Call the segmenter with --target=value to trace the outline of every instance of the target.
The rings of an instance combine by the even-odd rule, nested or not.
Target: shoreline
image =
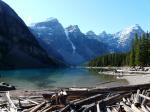
[[[95,85],[97,86],[89,87],[57,87],[53,88],[37,89],[28,89],[20,88],[16,88],[16,90],[12,90],[11,89],[10,94],[12,98],[17,98],[18,96],[21,97],[25,97],[29,98],[27,97],[32,97],[36,96],[37,97],[41,97],[43,93],[44,94],[47,94],[54,93],[61,90],[62,88],[62,90],[73,91],[86,91],[99,88],[110,88],[122,86],[126,86],[129,84],[125,81],[120,82],[114,81],[109,81],[107,82],[102,83]]]
[[[36,97],[34,96],[38,97],[42,97],[43,94],[46,94],[55,93],[61,90],[62,88],[62,90],[73,91],[86,91],[94,89],[97,89],[110,88],[123,86],[127,86],[129,85],[126,81],[120,82],[114,81],[111,81],[103,83],[99,84],[95,85],[97,86],[91,87],[67,87],[69,88],[61,87],[50,88],[48,89],[49,88],[43,89],[26,89],[16,88],[16,90],[11,90],[10,93],[11,97],[14,98],[18,98],[18,96],[21,97],[27,97],[25,98]]]
[[[106,69],[109,71],[101,71],[97,73],[101,74],[110,75],[116,76],[117,79],[124,79],[128,81],[129,85],[133,85],[142,84],[150,83],[150,67],[144,67],[144,70],[148,70],[146,71],[141,70],[137,71],[136,72],[133,68],[127,67],[111,67],[113,68],[109,67],[98,67],[99,69]],[[96,69],[97,67],[93,67]]]
[[[98,74],[113,75],[119,80],[121,81],[117,82],[119,81],[112,81],[104,83],[97,84],[96,86],[92,87],[67,87],[69,88],[61,87],[48,88],[40,89],[24,89],[18,88],[15,90],[11,91],[12,96],[35,96],[33,95],[37,96],[41,96],[44,93],[48,93],[57,91],[61,89],[65,89],[66,90],[70,88],[75,89],[81,89],[98,88],[103,88],[116,87],[130,85],[134,85],[150,83],[150,73],[141,71],[145,74],[143,74],[138,71],[135,71],[140,73],[136,74],[132,72],[128,72],[128,69],[129,71],[130,67],[85,67],[89,69],[90,68],[99,69],[103,68],[104,69],[109,69],[109,71],[98,72],[100,73]],[[120,75],[120,73],[116,73],[114,74],[113,70],[115,69],[122,70],[124,71],[123,75]],[[150,69],[150,67],[145,67],[148,68]]]
[[[60,96],[59,97],[60,100],[58,102],[54,103],[50,103],[50,101],[57,101],[57,99],[58,97],[51,97],[56,94],[61,93],[60,91],[50,91],[46,90],[41,92],[42,91],[30,91],[30,95],[27,90],[28,94],[23,94],[26,92],[22,92],[22,95],[18,94],[21,92],[19,91],[13,91],[4,93],[2,94],[6,94],[7,98],[10,99],[6,102],[12,102],[10,103],[14,105],[14,107],[21,108],[27,112],[31,109],[32,110],[37,109],[37,111],[40,110],[47,109],[47,104],[49,108],[50,109],[54,110],[71,109],[67,107],[72,105],[69,104],[78,105],[76,104],[83,105],[87,104],[85,105],[97,104],[98,101],[102,103],[103,105],[103,101],[106,101],[112,104],[120,102],[122,99],[123,98],[129,96],[131,97],[134,92],[135,95],[135,93],[139,94],[141,90],[141,92],[145,95],[145,94],[142,92],[149,89],[150,85],[150,83],[148,84],[137,85],[131,86],[130,85],[124,86],[114,87],[108,88],[96,88],[85,90],[62,90],[67,94],[64,94]],[[11,105],[8,104],[8,108],[11,108]],[[51,108],[56,106],[57,104],[57,108]],[[43,106],[40,108],[39,108],[41,105],[42,104]],[[64,95],[68,94],[67,95],[67,96]],[[3,102],[2,104],[5,102],[1,101]],[[43,105],[44,102],[45,105]],[[31,107],[32,105],[33,107],[33,108]],[[66,102],[61,102],[64,101]],[[63,99],[64,98],[66,99]],[[108,101],[107,100],[108,98]],[[19,107],[18,106],[19,104]]]

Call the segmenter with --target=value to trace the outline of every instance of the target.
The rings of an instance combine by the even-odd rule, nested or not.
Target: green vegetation
[[[132,45],[131,51],[127,53],[113,53],[102,56],[97,58],[93,60],[88,63],[89,66],[150,66],[150,34],[148,33],[143,34],[140,38],[136,33],[135,38]]]

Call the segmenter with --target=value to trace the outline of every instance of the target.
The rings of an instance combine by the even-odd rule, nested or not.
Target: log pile
[[[72,90],[68,89],[60,90],[58,91],[45,94],[43,92],[43,96],[25,97],[21,97],[15,98],[11,98],[9,92],[3,92],[4,95],[0,97],[6,97],[2,100],[0,100],[0,112],[53,112],[51,111],[58,112],[150,112],[150,84],[144,84],[142,85],[126,86],[109,88],[97,89],[77,90]]]

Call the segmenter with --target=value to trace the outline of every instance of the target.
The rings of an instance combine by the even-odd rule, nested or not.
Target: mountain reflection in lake
[[[4,82],[9,83],[14,85],[18,88],[23,89],[41,89],[45,88],[46,89],[50,89],[56,87],[95,87],[95,86],[105,82],[117,80],[112,76],[110,76],[99,74],[98,73],[87,69],[73,68],[67,68],[65,69],[32,69],[18,70],[0,71],[0,82]]]

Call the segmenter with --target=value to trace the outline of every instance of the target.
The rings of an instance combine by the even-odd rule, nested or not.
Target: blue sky
[[[145,31],[149,30],[150,32],[150,0],[3,0],[11,6],[25,22],[25,23],[29,25],[29,24],[46,20],[48,18],[53,17],[57,18],[64,27],[66,27],[70,25],[77,25],[80,27],[81,31],[85,33],[86,32],[90,30],[92,30],[98,34],[104,30],[109,33],[114,33],[126,27],[131,26],[135,24],[139,24]]]

